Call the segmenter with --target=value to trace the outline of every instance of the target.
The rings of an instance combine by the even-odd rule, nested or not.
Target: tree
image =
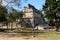
[[[3,26],[3,25],[7,19],[7,15],[6,17],[7,13],[7,9],[4,7],[0,5],[0,23],[2,23],[2,28]]]
[[[44,22],[45,22],[43,10],[39,10],[39,12]]]
[[[24,15],[24,12],[21,11],[21,12],[19,12],[16,14],[16,18],[17,20],[20,20],[20,21],[18,21],[18,23],[16,24],[16,27],[19,24],[21,25],[21,23],[19,23],[19,22],[21,22],[21,19],[23,16]]]
[[[23,12],[17,12],[17,10],[12,7],[13,6],[16,5],[19,9],[21,5],[20,1],[21,3],[21,0],[9,0],[9,2],[6,0],[0,0],[0,22],[1,22],[7,25],[7,29],[8,27],[8,23],[11,22],[16,21],[16,19],[22,18],[23,14]],[[12,8],[12,13],[8,14],[7,11],[7,10],[9,6],[9,4],[11,4],[12,3],[14,4],[10,7]],[[1,5],[3,1],[7,3],[5,6]],[[25,1],[26,1],[27,0],[25,0]],[[10,9],[10,11],[11,11],[11,10]]]
[[[0,22],[3,21],[7,20],[6,19],[7,9],[1,6],[0,7]]]
[[[8,13],[9,17],[8,15],[9,19],[8,17],[9,22],[11,22],[12,23],[11,28],[12,30],[13,24],[14,21],[15,23],[17,20],[21,20],[19,19],[23,17],[23,12],[21,11],[22,12],[18,12],[14,9],[12,9],[12,11],[9,15]],[[17,27],[17,23],[16,22],[16,27]]]
[[[58,0],[46,0],[45,5],[43,5],[43,9],[45,14],[45,18],[49,19],[48,20],[48,24],[54,26],[56,26],[56,30],[58,31],[58,27],[56,23],[57,23],[60,21],[57,22],[57,18],[58,19],[60,20],[59,16],[58,18],[58,15],[55,14],[58,14],[56,10],[58,6],[59,8],[60,6],[60,0],[56,1]],[[55,21],[54,22],[54,20],[55,20]],[[59,25],[60,24],[58,24],[58,25]]]

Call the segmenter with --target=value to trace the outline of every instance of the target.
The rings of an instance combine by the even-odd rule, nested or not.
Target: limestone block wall
[[[33,13],[31,12],[29,13],[25,13],[23,17],[26,18],[32,18],[33,17]]]

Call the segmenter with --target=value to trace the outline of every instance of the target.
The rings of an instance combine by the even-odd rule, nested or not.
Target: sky
[[[31,4],[32,5],[36,7],[34,8],[40,9],[38,10],[42,9],[43,4],[44,6],[45,0],[28,0],[27,3],[22,2],[20,3],[23,3],[22,6],[26,6],[27,4]]]
[[[32,5],[37,9],[39,10],[42,9],[43,6],[45,2],[45,0],[27,0],[25,3],[24,0],[21,0],[21,8],[18,8],[15,4],[13,7],[17,10],[19,10],[24,9],[22,8],[28,4],[31,4]],[[4,2],[3,0],[3,5],[4,5],[8,4],[6,3],[9,2],[9,0],[5,0],[8,2]],[[11,6],[14,4],[9,4],[9,6]]]

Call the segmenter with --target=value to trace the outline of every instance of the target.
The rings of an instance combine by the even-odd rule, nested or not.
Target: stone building
[[[33,6],[30,4],[28,4],[28,5],[24,7],[23,12],[24,12],[23,19],[23,20],[26,26],[27,23],[27,26],[25,27],[30,27],[28,26],[33,27],[34,27],[41,24],[44,24],[44,20],[42,18],[39,11]]]

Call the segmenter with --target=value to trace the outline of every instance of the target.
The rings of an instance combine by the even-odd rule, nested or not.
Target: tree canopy
[[[7,9],[1,6],[0,7],[0,22],[5,21],[6,20],[7,10]]]
[[[60,11],[60,10],[57,10],[60,9],[60,0],[46,0],[45,5],[43,5],[43,9],[45,14],[45,18],[47,18],[48,19],[48,22],[47,22],[49,25],[52,25],[52,26],[54,25],[55,27],[57,24],[56,23],[58,23],[58,25],[60,25],[59,21],[60,22],[60,16],[57,15],[58,14],[58,11]],[[59,8],[58,7],[59,7]],[[60,14],[59,15],[60,15]]]

